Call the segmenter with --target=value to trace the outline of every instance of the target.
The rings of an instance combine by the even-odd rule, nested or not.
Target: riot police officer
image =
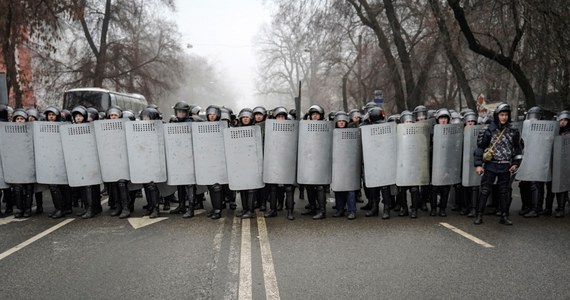
[[[70,189],[66,189],[64,185],[49,185],[50,192],[52,199],[54,205],[55,211],[49,214],[49,218],[50,217],[54,219],[63,218],[66,210],[65,203],[66,196],[64,196],[64,190],[66,193],[70,193]],[[61,114],[60,109],[54,106],[50,106],[45,109],[43,113],[47,122],[60,122],[61,118]],[[68,196],[67,199],[71,199]],[[68,208],[71,209],[71,207]]]
[[[150,182],[146,183],[143,183],[143,186],[148,204],[147,206],[147,210],[144,214],[145,216],[149,215],[149,218],[155,218],[159,216],[159,209],[160,193],[157,184],[154,182]],[[149,106],[142,110],[141,115],[140,113],[141,120],[149,121],[150,120],[160,120],[160,114],[158,110],[153,107]]]
[[[31,216],[32,199],[34,190],[34,183],[30,184],[11,184],[12,190],[12,196],[15,200],[18,212],[14,214],[14,218],[27,218]],[[12,122],[24,123],[28,121],[28,115],[24,109],[19,108],[15,109],[12,115]]]
[[[335,200],[336,212],[332,217],[343,217],[345,214],[345,208],[348,212],[347,219],[352,220],[356,219],[356,191],[334,191]],[[347,112],[340,111],[335,114],[334,120],[335,124],[335,128],[347,128],[350,120]]]
[[[109,199],[114,198],[115,205],[115,209],[111,212],[110,216],[119,216],[120,219],[128,218],[130,215],[130,203],[131,201],[129,195],[128,180],[122,179],[115,182],[111,182],[109,185],[110,189],[109,194]],[[118,107],[110,107],[105,114],[107,119],[116,120],[122,118],[123,111]]]
[[[430,206],[431,210],[430,212],[430,216],[437,216],[437,209],[439,206],[439,216],[443,217],[447,216],[446,212],[447,204],[449,196],[450,189],[450,185],[444,185],[440,186],[432,186],[431,189],[432,193]],[[442,108],[436,111],[435,116],[436,124],[443,124],[441,125],[449,124],[451,120],[451,114],[446,108]],[[439,205],[438,204],[438,194],[440,198]]]
[[[420,201],[419,186],[398,186],[398,193],[397,197],[400,204],[401,208],[399,215],[400,217],[409,216],[413,219],[417,218],[417,212],[420,207]],[[400,123],[404,124],[408,124],[413,123],[416,118],[412,112],[408,111],[402,111],[400,119]],[[407,193],[409,190],[411,197],[411,209],[409,209],[407,197]]]
[[[206,215],[212,219],[217,219],[221,218],[222,209],[223,205],[223,191],[222,186],[218,183],[208,186],[209,191],[213,209],[210,212]],[[207,122],[215,122],[220,120],[222,115],[221,109],[217,106],[209,105],[206,110]]]

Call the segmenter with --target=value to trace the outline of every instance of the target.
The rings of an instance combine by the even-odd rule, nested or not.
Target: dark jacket
[[[495,144],[494,151],[493,160],[489,162],[483,162],[483,153],[487,148],[492,146],[499,136],[502,129],[497,123],[492,123],[484,129],[482,133],[478,136],[477,147],[474,152],[474,163],[475,167],[485,164],[485,168],[497,173],[506,172],[513,165],[519,166],[522,160],[522,147],[519,130],[512,127],[510,123],[506,124],[505,130],[502,135],[500,140]]]

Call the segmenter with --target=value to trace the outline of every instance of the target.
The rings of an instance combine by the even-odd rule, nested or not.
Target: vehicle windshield
[[[103,93],[99,91],[75,91],[71,92],[66,92],[64,100],[64,108],[70,110],[78,105],[82,105],[86,107],[95,107],[99,111],[105,111],[108,107],[109,97],[107,93]]]

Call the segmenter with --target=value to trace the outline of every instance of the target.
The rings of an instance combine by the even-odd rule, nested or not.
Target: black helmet
[[[8,110],[6,105],[2,104],[0,104],[0,122],[7,122],[8,120]]]
[[[474,121],[476,124],[478,120],[476,113],[472,111],[468,112],[466,112],[463,117],[465,123],[467,123],[469,121]]]
[[[498,115],[502,112],[507,112],[509,117],[508,118],[508,122],[511,122],[511,108],[509,104],[507,103],[500,103],[496,108],[493,113],[493,118],[495,122],[495,123],[499,124]]]
[[[82,105],[77,105],[79,106],[74,107],[71,112],[72,119],[73,123],[75,121],[75,117],[77,114],[81,114],[84,118],[84,122],[87,122],[88,116],[88,112],[86,108]]]
[[[171,115],[169,119],[169,123],[174,123],[178,122],[178,119],[175,115]]]
[[[335,120],[336,111],[331,111],[328,115],[328,120],[331,121]]]
[[[286,108],[280,106],[273,109],[273,115],[275,119],[278,115],[284,115],[286,119],[288,114]]]
[[[468,113],[473,113],[475,112],[471,109],[469,108],[465,108],[461,110],[460,113],[463,117]]]
[[[379,105],[377,103],[373,102],[368,102],[363,108],[364,113],[367,114],[370,110],[370,109],[375,107],[379,107]]]
[[[147,107],[141,111],[140,116],[141,120],[143,120],[145,116],[149,117],[150,120],[157,120],[160,118],[158,110],[152,107]]]
[[[341,121],[345,121],[347,124],[350,120],[349,117],[347,113],[343,111],[340,111],[335,113],[334,118],[334,120],[336,126],[336,122]]]
[[[28,118],[31,117],[33,117],[36,121],[40,120],[40,115],[39,111],[35,108],[31,108],[26,111],[27,115],[28,113]]]
[[[383,109],[379,107],[372,107],[372,108],[368,110],[368,118],[371,123],[375,123],[381,121],[382,121],[385,119],[385,115]]]
[[[206,116],[207,120],[208,115],[212,114],[216,115],[216,117],[215,121],[219,121],[221,118],[221,110],[218,106],[212,105],[211,105],[206,108]]]
[[[88,117],[89,117],[94,121],[99,119],[99,112],[96,108],[92,107],[88,107],[90,108],[87,108]]]
[[[172,107],[174,110],[175,111],[180,110],[184,111],[189,112],[191,108],[189,104],[184,101],[179,101]]]
[[[297,114],[296,109],[293,109],[289,110],[288,114],[290,115],[295,119],[297,118]]]
[[[59,108],[55,106],[48,106],[44,111],[43,113],[46,119],[47,119],[47,116],[50,112],[55,114],[56,116],[56,121],[60,121],[61,119],[61,112]]]
[[[543,116],[543,113],[541,108],[537,106],[534,106],[527,111],[526,116],[526,120],[530,120],[532,119],[537,120],[541,120]]]
[[[428,117],[428,109],[423,105],[419,105],[415,107],[413,111],[413,115],[416,121],[417,121],[419,117],[424,116],[426,120]]]
[[[307,113],[307,114],[310,120],[310,116],[314,113],[318,113],[320,117],[319,116],[319,120],[324,120],[324,112],[323,108],[318,105],[312,105],[309,109]]]
[[[28,115],[26,111],[22,108],[17,108],[19,109],[15,109],[12,115],[12,121],[15,122],[17,117],[19,116],[24,118],[26,121],[27,123],[28,119]]]
[[[448,123],[452,122],[451,121],[451,115],[448,109],[444,108],[440,108],[442,109],[437,110],[435,114],[436,125],[437,124],[439,124],[439,118],[444,117],[445,117],[448,119]]]
[[[404,110],[400,115],[400,123],[412,122],[412,124],[415,120],[413,113],[407,110]]]
[[[131,120],[132,121],[136,120],[135,114],[130,110],[126,110],[122,112],[122,118]]]
[[[119,118],[122,118],[122,115],[123,113],[121,109],[117,107],[110,107],[106,112],[106,118],[110,118],[111,113],[112,114],[114,114],[118,115]]]
[[[72,116],[70,111],[66,109],[63,109],[61,112],[61,117],[63,121],[68,122],[72,122]]]
[[[387,119],[387,122],[394,122],[399,123],[400,121],[400,115],[398,114],[392,114],[394,115],[390,115]]]
[[[243,117],[247,117],[250,118],[250,124],[247,125],[253,125],[255,121],[255,118],[254,118],[252,109],[248,108],[244,108],[239,112],[238,116],[238,120],[239,119],[241,123],[241,121]]]
[[[566,110],[562,111],[557,115],[557,121],[559,121],[563,119],[565,119],[570,120],[570,112]]]

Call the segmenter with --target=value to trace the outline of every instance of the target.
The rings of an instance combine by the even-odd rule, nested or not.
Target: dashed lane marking
[[[238,299],[252,299],[252,272],[251,249],[251,240],[250,223],[250,219],[242,219],[242,229],[241,250],[240,267],[239,290],[239,295]]]
[[[233,218],[233,222],[231,231],[230,244],[228,263],[229,280],[227,280],[224,298],[226,300],[232,300],[237,299],[238,295],[238,278],[240,270],[239,269],[239,229],[240,218]]]
[[[464,237],[486,248],[494,248],[494,246],[470,234],[451,225],[447,223],[443,222],[439,224]]]
[[[280,300],[280,299],[278,286],[271,252],[267,229],[264,217],[261,214],[257,216],[258,229],[259,233],[259,238],[264,278],[266,299]]]

